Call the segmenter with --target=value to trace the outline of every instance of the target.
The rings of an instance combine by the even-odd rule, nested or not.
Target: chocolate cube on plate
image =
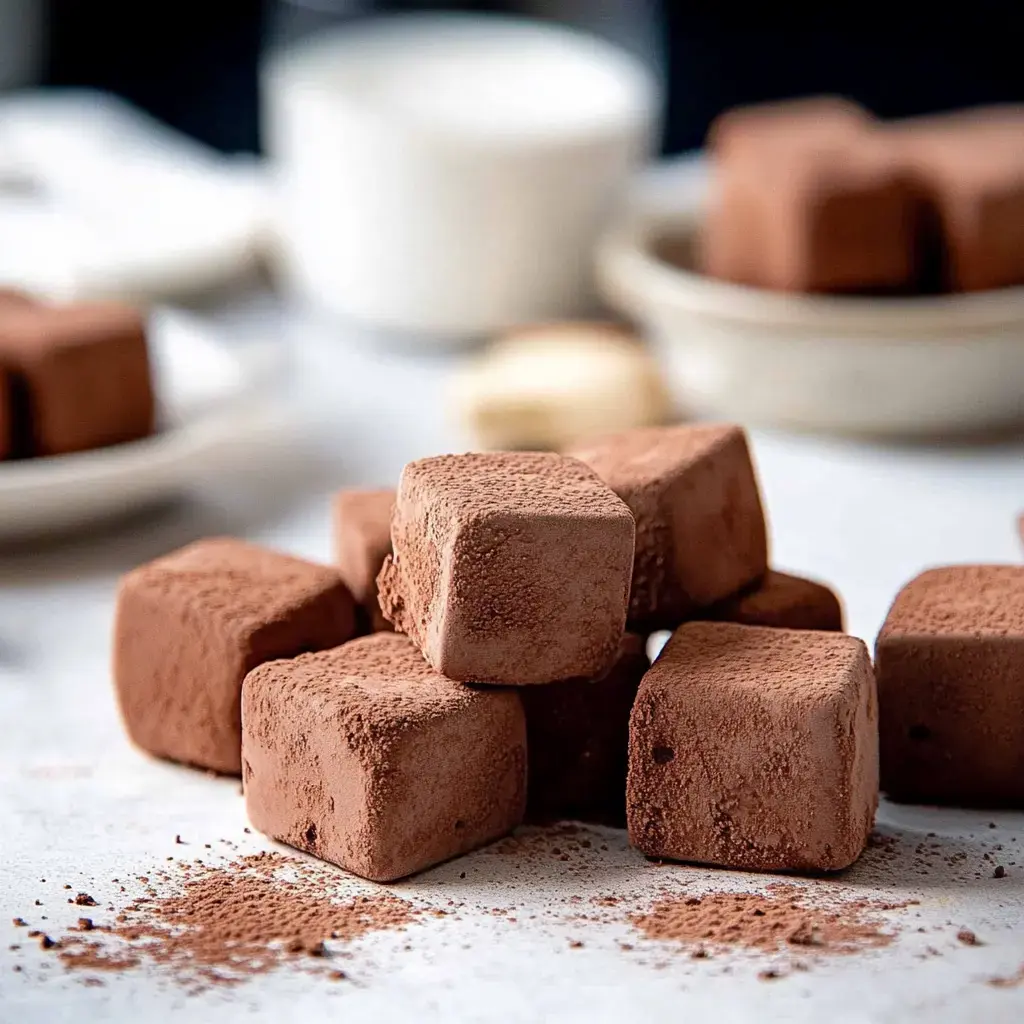
[[[876,642],[880,710],[882,789],[895,800],[974,806],[1024,806],[1024,566],[1010,565],[937,567],[920,575],[900,590]]]
[[[241,771],[240,692],[245,673],[266,661],[334,646],[350,638],[354,630],[354,601],[336,569],[318,565],[229,538],[203,540],[135,569],[123,578],[118,595],[115,623],[113,670],[119,704],[129,736],[139,747],[155,755],[220,772],[237,774]]]
[[[393,556],[389,556],[379,578],[381,608],[390,622],[413,639],[435,670],[455,680],[520,685],[596,676],[611,666],[623,634],[633,558],[634,522],[629,509],[591,470],[576,460],[550,453],[515,452],[440,456],[412,462],[402,471],[392,528]]]
[[[367,632],[393,629],[380,610],[376,580],[386,557],[391,551],[390,521],[396,494],[394,489],[370,490],[346,489],[337,493],[333,500],[333,530],[335,561],[347,585],[359,604],[362,631]]]
[[[522,819],[526,794],[526,734],[522,708],[516,692],[463,686],[435,673],[407,637],[379,632],[331,650],[266,664],[249,674],[243,688],[243,782],[250,821],[262,832],[376,882],[393,881],[474,849],[511,831]]]
[[[847,867],[861,854],[872,828],[878,795],[878,721],[875,682],[864,642],[845,634],[699,622],[680,626],[642,681],[630,722],[627,810],[630,842],[648,856],[758,871],[832,871]]]
[[[869,135],[849,135],[818,140],[765,138],[762,142],[729,148],[715,164],[711,196],[701,237],[699,259],[706,274],[734,283],[787,292],[902,292],[916,285],[919,274],[922,205],[915,182],[885,144]]]
[[[863,133],[872,123],[871,114],[855,103],[837,96],[818,96],[785,101],[761,103],[733,108],[718,116],[709,130],[707,145],[714,160],[731,150],[749,145],[763,145],[766,140],[801,140],[805,142],[822,141]]]
[[[954,291],[976,291],[1024,284],[1024,107],[991,107],[939,117],[913,118],[889,128],[891,138],[923,196],[938,250],[936,255],[942,287]]]
[[[699,609],[731,595],[762,577],[767,569],[767,541],[765,520],[744,431],[735,425],[692,425],[639,429],[604,438],[570,453],[589,465],[626,502],[636,519],[636,541],[629,614],[630,625],[639,633],[675,627]]]
[[[154,432],[155,402],[144,320],[139,310],[117,303],[87,303],[59,306],[24,303],[5,307],[0,315],[0,367],[8,373],[13,383],[15,454],[39,456],[64,454],[140,439]]]

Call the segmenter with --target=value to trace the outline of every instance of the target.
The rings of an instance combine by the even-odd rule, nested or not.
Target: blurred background
[[[667,103],[663,148],[670,154],[701,146],[713,117],[735,105],[824,92],[848,95],[883,117],[898,117],[993,102],[1024,100],[1024,71],[1016,45],[1024,16],[1017,5],[1004,2],[973,3],[950,14],[934,9],[925,17],[911,4],[879,5],[874,19],[871,6],[830,5],[827,10],[793,15],[734,11],[726,5],[643,0],[560,0],[440,5],[410,0],[375,2],[364,0],[228,0],[215,4],[191,0],[142,8],[120,0],[95,0],[87,5],[68,0],[4,0],[0,7],[0,82],[5,87],[34,84],[89,86],[114,91],[176,128],[225,151],[259,151],[258,68],[261,54],[332,26],[384,12],[437,10],[490,11],[550,19],[593,31],[638,55],[664,78]]]
[[[115,0],[0,0],[0,283],[56,303],[117,299],[146,309],[158,407],[157,433],[143,452],[124,444],[53,473],[47,459],[8,458],[0,467],[0,534],[9,539],[134,508],[238,469],[274,492],[259,501],[290,508],[341,483],[391,484],[408,458],[454,447],[566,447],[588,434],[671,420],[710,417],[809,436],[839,435],[942,449],[950,437],[1016,436],[1024,414],[1024,67],[1016,48],[1024,14],[1011,4],[974,3],[952,15],[891,3],[875,18],[862,6],[793,15],[653,0],[546,0],[438,5],[411,0],[189,0],[148,6]],[[984,146],[939,122],[942,159],[972,159],[967,207],[966,223],[999,223],[1002,270],[980,286],[878,278],[875,268],[916,260],[917,235],[884,196],[901,188],[907,155],[850,176],[884,140],[919,131],[907,118],[989,105],[1001,113]],[[784,208],[794,252],[811,236],[834,264],[861,266],[839,283],[809,274],[776,284],[714,269],[703,254],[716,209],[737,217],[753,188],[761,205]],[[805,117],[774,154],[730,175],[708,132],[723,114],[754,103],[837,96],[874,126],[846,151],[809,144],[836,110]],[[869,240],[860,226],[805,227],[831,188],[889,219]],[[760,228],[738,224],[740,263],[758,247]],[[294,488],[281,482],[314,452],[316,464]],[[726,179],[742,191],[714,206],[715,186]],[[828,262],[822,250],[802,258],[812,271]],[[798,196],[793,181],[813,180]]]

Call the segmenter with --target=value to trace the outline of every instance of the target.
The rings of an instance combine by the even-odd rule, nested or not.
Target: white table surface
[[[234,989],[189,996],[146,971],[104,976],[104,987],[85,987],[44,953],[8,951],[24,934],[9,923],[49,895],[52,932],[78,916],[58,898],[59,882],[87,885],[102,903],[115,892],[108,879],[141,873],[173,854],[176,832],[201,843],[230,838],[244,851],[272,846],[247,833],[237,784],[149,760],[128,745],[116,716],[107,667],[114,588],[120,572],[200,535],[233,532],[321,560],[329,555],[328,495],[341,484],[390,483],[409,458],[466,446],[444,422],[441,395],[453,357],[382,352],[356,332],[279,317],[271,305],[247,304],[220,317],[235,330],[280,328],[292,350],[294,374],[289,384],[299,427],[233,480],[213,481],[193,498],[87,537],[0,552],[0,956],[0,1022],[110,1020],[293,1020],[659,1020],[1012,1021],[1024,1019],[1024,988],[992,988],[985,979],[1013,973],[1024,961],[1024,814],[944,811],[882,805],[880,826],[898,837],[898,857],[886,866],[872,852],[842,880],[853,893],[920,900],[920,906],[890,915],[901,934],[888,950],[829,960],[771,984],[756,979],[763,960],[743,956],[694,961],[673,947],[643,941],[624,922],[583,925],[562,900],[628,891],[641,899],[662,889],[748,889],[766,883],[758,876],[680,867],[654,869],[627,847],[622,833],[606,833],[607,853],[592,852],[590,880],[568,877],[556,856],[540,863],[477,854],[394,888],[416,902],[467,904],[456,918],[422,919],[405,932],[368,935],[350,945],[352,984],[339,985],[284,970]],[[939,449],[882,447],[757,433],[754,445],[771,519],[775,565],[828,580],[844,594],[850,631],[871,641],[899,585],[929,564],[964,561],[1017,561],[1022,556],[1014,519],[1024,505],[1024,444]],[[983,877],[959,883],[941,862],[925,877],[914,872],[914,847],[929,831],[966,853]],[[996,880],[982,855],[1002,842],[1008,877]],[[972,927],[985,944],[966,948],[954,938],[960,926]],[[374,889],[339,872],[338,892]],[[515,925],[488,910],[517,905]]]

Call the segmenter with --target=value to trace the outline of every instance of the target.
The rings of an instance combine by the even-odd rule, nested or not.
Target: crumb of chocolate
[[[27,922],[23,918],[19,917],[15,917],[12,922],[15,927],[27,927]]]
[[[1006,876],[1005,868],[1001,865],[997,865],[994,870],[992,877],[998,879],[1002,878]]]
[[[251,830],[248,826],[243,828],[244,833],[249,834],[251,834]]]
[[[759,980],[766,981],[780,979],[786,975],[775,969],[765,969],[760,971],[759,971],[757,976]]]
[[[34,901],[34,905],[38,906],[42,906],[43,905],[41,900],[37,899]]]
[[[331,972],[328,976],[331,980],[339,981],[347,979],[347,973],[341,970],[336,970]]]
[[[57,946],[59,943],[48,935],[44,934],[40,938],[40,947],[45,950],[53,948]]]
[[[62,887],[66,890],[69,890],[73,888],[70,884],[66,884]]]
[[[82,917],[78,919],[77,926],[79,931],[89,931],[94,928],[94,924],[91,918]]]
[[[569,943],[569,948],[574,949],[578,949],[583,948],[584,945],[582,941],[578,940],[571,940]]]
[[[961,928],[957,933],[956,938],[962,943],[966,945],[975,946],[982,944],[972,930],[965,928]]]
[[[90,895],[81,891],[74,899],[74,904],[81,906],[97,906],[97,901]]]
[[[463,871],[459,874],[460,879],[465,879],[466,877],[466,873],[467,872]]]
[[[180,834],[176,834],[175,839],[175,843],[181,845],[187,845],[182,839]]]

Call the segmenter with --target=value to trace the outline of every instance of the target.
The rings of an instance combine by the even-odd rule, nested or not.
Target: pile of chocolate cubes
[[[702,238],[701,261],[706,273],[729,281],[782,291],[890,294],[980,291],[1024,284],[1024,107],[1005,105],[892,122],[877,122],[866,110],[844,100],[828,97],[736,109],[721,116],[708,137],[714,184]]]
[[[335,504],[336,567],[319,566],[231,539],[204,540],[127,574],[119,591],[113,670],[124,720],[134,742],[156,755],[241,777],[250,820],[268,835],[375,881],[393,881],[493,841],[522,823],[572,819],[628,828],[631,843],[648,856],[755,870],[832,871],[857,859],[872,828],[879,792],[879,704],[871,661],[863,641],[843,634],[840,604],[828,587],[770,570],[762,505],[745,435],[735,426],[699,425],[634,430],[566,455],[518,452],[438,456],[406,465],[396,492],[341,492]],[[1024,716],[990,718],[988,703],[999,690],[1004,711],[1024,700],[1020,652],[1024,637],[1024,568],[973,568],[920,579],[899,599],[880,642],[883,771],[899,796],[1022,799]],[[970,583],[970,634],[960,638],[949,594],[960,589],[959,573]],[[652,631],[675,630],[652,667],[645,651]],[[981,623],[997,609],[1003,642],[993,644]]]

